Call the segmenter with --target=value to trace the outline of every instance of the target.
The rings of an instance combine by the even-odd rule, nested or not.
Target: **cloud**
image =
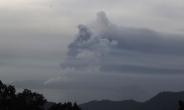
[[[151,74],[167,74],[165,75],[172,74],[182,74],[184,73],[184,69],[169,68],[157,67],[142,66],[138,65],[131,65],[115,64],[111,64],[107,65],[102,65],[104,66],[100,67],[100,71],[107,72],[109,72],[114,73],[112,72],[123,73],[121,72],[126,73],[139,73],[148,74],[146,75]]]
[[[119,27],[114,24],[110,22],[105,13],[101,11],[97,13],[97,17],[95,22],[88,26],[82,25],[78,26],[79,31],[74,40],[68,47],[68,51],[66,61],[60,64],[63,69],[68,67],[72,68],[76,68],[77,70],[84,69],[90,67],[98,67],[101,72],[125,73],[138,73],[149,74],[147,73],[156,74],[171,74],[175,73],[182,74],[184,71],[182,68],[178,68],[175,66],[171,68],[166,66],[168,63],[175,64],[181,62],[171,62],[165,59],[169,59],[171,56],[176,59],[180,58],[177,56],[183,57],[184,51],[181,50],[184,45],[184,37],[180,35],[176,35],[161,33],[145,28],[140,28],[140,29],[128,27]],[[163,61],[159,68],[155,63],[155,61],[159,62]]]
[[[72,78],[68,75],[65,74],[70,74],[75,72],[77,70],[74,68],[66,68],[61,72],[63,73],[59,76],[54,78],[52,78],[44,82],[44,86],[45,85],[55,82],[69,82],[73,80],[73,78]]]
[[[114,40],[110,40],[106,38],[102,38],[98,33],[94,32],[87,27],[88,26],[83,25],[79,25],[78,27],[79,31],[78,35],[76,36],[74,41],[68,46],[68,50],[67,57],[64,63],[61,63],[61,67],[63,68],[70,67],[81,68],[89,66],[95,66],[99,62],[101,61],[101,57],[103,57],[113,48],[118,44],[118,41]]]
[[[98,12],[97,15],[96,23],[94,23],[92,27],[91,25],[91,31],[87,26],[83,25],[78,25],[79,32],[75,39],[68,47],[68,52],[67,57],[64,63],[61,63],[61,67],[64,68],[69,67],[73,67],[77,68],[90,66],[93,65],[103,65],[103,58],[105,58],[109,59],[115,56],[118,58],[123,58],[122,54],[127,51],[136,52],[134,53],[154,54],[175,55],[180,55],[184,54],[183,50],[182,52],[182,48],[184,45],[184,39],[182,36],[159,33],[155,31],[145,28],[138,29],[134,28],[126,27],[118,28],[115,24],[111,23],[107,17],[106,16],[105,12]],[[111,63],[113,64],[113,60]]]
[[[65,75],[64,77],[60,76],[59,77],[53,78],[50,79],[44,82],[44,85],[51,83],[60,81],[64,82],[68,81],[68,79]]]

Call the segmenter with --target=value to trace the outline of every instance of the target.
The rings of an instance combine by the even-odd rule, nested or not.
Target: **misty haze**
[[[168,97],[172,96],[173,100],[178,100],[168,109],[179,107],[178,103],[179,99],[184,101],[184,80],[184,29],[183,25],[184,13],[184,1],[174,0],[165,1],[165,0],[148,1],[144,0],[131,1],[121,0],[94,1],[84,0],[73,1],[61,0],[46,0],[42,1],[30,0],[25,1],[19,0],[2,0],[0,3],[0,34],[0,81],[8,85],[14,86],[17,93],[27,89],[44,95],[48,102],[62,103],[67,102],[77,102],[81,108],[88,108],[99,110],[108,108],[93,108],[92,104],[100,104],[109,103],[109,106],[117,101],[124,101],[129,100],[131,104],[143,110],[152,105],[156,99],[161,100],[162,95],[170,100]],[[134,108],[129,109],[134,110]]]

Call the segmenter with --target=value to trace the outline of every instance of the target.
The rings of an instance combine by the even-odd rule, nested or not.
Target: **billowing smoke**
[[[174,35],[161,33],[145,28],[140,29],[128,27],[119,27],[109,21],[109,20],[106,16],[105,12],[98,12],[96,21],[90,24],[89,26],[81,25],[78,26],[79,31],[74,40],[70,45],[69,43],[67,57],[60,65],[62,69],[71,68],[75,68],[75,72],[78,71],[83,72],[92,71],[93,74],[95,71],[116,73],[127,74],[133,73],[134,74],[180,74],[184,73],[184,69],[182,68],[183,62],[179,59],[184,59],[184,53],[183,49],[184,45],[184,36],[180,35]],[[52,79],[52,81],[56,80],[60,80],[63,78],[58,78]]]
[[[70,74],[75,72],[76,71],[75,68],[66,68],[62,70],[62,74],[59,76],[55,78],[52,78],[44,82],[44,85],[55,82],[69,82],[73,80],[73,78],[72,78],[68,75],[66,74]]]
[[[67,58],[64,63],[61,63],[61,67],[63,68],[70,67],[81,68],[85,68],[89,66],[96,66],[100,61],[101,63],[101,57],[107,56],[109,52],[118,45],[118,41],[116,40],[109,39],[101,36],[100,34],[95,31],[90,30],[87,26],[83,25],[79,25],[78,27],[79,31],[77,37],[76,35],[75,39],[68,47],[69,50],[67,54],[68,55]],[[97,14],[98,16],[97,20],[104,25],[108,25],[109,23],[108,19],[106,19],[105,14],[104,12],[101,12]],[[104,20],[105,18],[105,22]]]

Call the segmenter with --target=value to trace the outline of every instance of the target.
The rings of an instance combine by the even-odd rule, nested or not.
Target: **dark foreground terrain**
[[[25,89],[21,92],[20,93],[16,93],[15,87],[11,85],[8,85],[8,86],[2,83],[0,79],[0,110],[81,110],[76,103],[66,102],[68,103],[59,103],[47,102],[47,99],[41,94],[34,92],[30,91],[32,90]]]
[[[83,110],[178,110],[179,107],[178,102],[180,100],[184,100],[184,92],[161,92],[149,100],[145,102],[137,102],[133,100],[117,101],[104,100],[100,101],[90,101],[90,102],[79,105],[82,109]]]
[[[99,101],[91,101],[87,103],[81,104],[78,107],[77,103],[73,103],[69,102],[65,103],[60,103],[48,102],[43,95],[35,92],[30,91],[32,90],[25,89],[21,92],[20,93],[16,93],[15,87],[10,85],[7,86],[0,81],[0,110],[82,110],[131,110],[178,110],[184,110],[184,103],[180,100],[184,100],[184,92],[162,92],[158,94],[149,100],[145,102],[137,102],[131,99],[132,100],[116,101],[105,100]]]

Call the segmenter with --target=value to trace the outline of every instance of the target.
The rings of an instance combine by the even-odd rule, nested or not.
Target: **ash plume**
[[[64,69],[69,68],[67,69],[73,68],[77,71],[89,73],[99,72],[103,72],[107,73],[109,72],[115,74],[117,73],[122,74],[153,74],[151,75],[158,74],[180,74],[184,73],[184,70],[181,65],[183,64],[182,60],[179,60],[184,58],[184,53],[183,49],[184,45],[184,35],[176,35],[157,32],[153,30],[145,28],[138,28],[140,29],[129,27],[122,27],[124,26],[119,27],[114,24],[110,22],[105,13],[101,11],[97,13],[96,21],[87,26],[80,24],[78,27],[78,33],[75,37],[74,41],[68,45],[68,52],[65,61],[60,64],[61,68]],[[61,78],[56,78],[57,80]]]

